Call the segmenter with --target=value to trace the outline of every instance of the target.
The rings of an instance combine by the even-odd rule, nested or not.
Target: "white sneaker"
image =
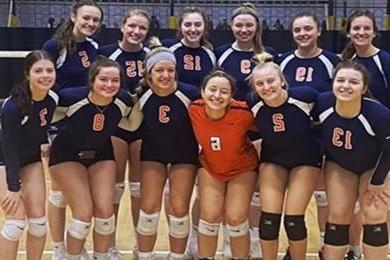
[[[192,232],[197,232],[192,230],[188,239],[186,250],[186,255],[187,255],[193,259],[197,260],[198,259],[199,259],[198,253],[197,236],[196,234],[192,234]]]
[[[223,258],[226,259],[232,259],[232,254],[230,244],[230,240],[228,239],[224,239],[223,244]]]
[[[264,256],[262,256],[261,246],[260,248],[259,240],[251,240],[250,245],[250,259],[260,259]]]
[[[50,259],[55,260],[67,260],[67,255],[65,250],[59,249],[54,249],[53,251],[52,258]]]
[[[80,260],[89,260],[89,255],[86,249],[84,247],[83,250],[82,249]]]
[[[111,247],[110,249],[109,247],[107,259],[110,260],[120,260],[122,259],[122,255],[121,254],[115,247]]]
[[[138,259],[139,258],[139,254],[138,245],[136,244],[133,249],[133,255],[135,259]]]

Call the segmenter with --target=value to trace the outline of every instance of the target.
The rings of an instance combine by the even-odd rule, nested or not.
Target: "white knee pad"
[[[260,196],[259,192],[254,192],[251,199],[251,205],[252,207],[256,207],[260,208],[261,204],[260,200]]]
[[[119,182],[115,184],[114,193],[114,204],[119,204],[124,192],[125,187],[125,183],[123,182]]]
[[[129,185],[130,193],[131,197],[136,198],[141,198],[141,183],[139,182],[130,182]]]
[[[71,218],[69,225],[67,230],[72,237],[79,240],[83,240],[88,236],[91,226],[91,222],[85,222],[77,219]]]
[[[148,214],[142,210],[140,210],[139,219],[137,225],[137,231],[139,234],[148,236],[153,235],[157,233],[160,212],[156,212],[151,214]]]
[[[249,231],[249,223],[248,219],[242,223],[238,225],[234,226],[232,226],[228,224],[226,224],[228,232],[230,237],[241,237],[247,235]]]
[[[322,207],[326,207],[328,204],[327,196],[325,191],[314,191],[315,201],[316,199],[317,206]]]
[[[94,229],[96,233],[106,236],[113,234],[115,230],[115,215],[110,216],[112,217],[106,218],[101,218],[95,217],[94,220]]]
[[[169,235],[173,236],[172,237],[180,239],[185,238],[188,236],[190,229],[190,219],[188,215],[187,215],[183,217],[176,217],[172,215],[169,215]]]
[[[210,223],[202,219],[199,220],[198,228],[198,232],[206,236],[217,236],[219,231],[220,223]]]
[[[47,234],[47,220],[46,216],[44,216],[40,218],[32,218],[27,220],[28,226],[28,232],[32,235],[36,237],[41,237]]]
[[[49,202],[54,206],[58,208],[65,208],[66,206],[66,201],[61,191],[55,191],[51,190],[49,196]]]
[[[8,240],[13,241],[19,241],[19,240],[23,233],[23,231],[26,225],[25,221],[23,220],[6,219],[4,223],[3,229],[0,232],[3,237]]]
[[[169,180],[167,180],[164,186],[164,191],[163,191],[165,196],[169,196],[170,193],[170,189]]]

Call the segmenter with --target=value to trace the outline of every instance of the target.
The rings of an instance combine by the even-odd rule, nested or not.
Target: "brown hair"
[[[232,97],[235,92],[236,88],[236,82],[234,78],[226,72],[220,68],[212,71],[208,74],[206,76],[203,80],[201,86],[201,90],[205,90],[206,87],[209,81],[210,80],[215,77],[219,77],[227,79],[231,87],[231,89]]]
[[[102,68],[113,67],[117,68],[119,70],[120,76],[120,81],[121,87],[122,89],[124,85],[125,87],[124,80],[123,71],[121,66],[115,61],[108,58],[104,56],[99,55],[96,60],[92,64],[89,70],[88,77],[88,81],[87,85],[90,90],[92,89],[96,78]]]

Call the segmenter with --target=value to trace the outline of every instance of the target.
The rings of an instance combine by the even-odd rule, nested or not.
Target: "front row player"
[[[94,232],[93,237],[94,259],[106,259],[111,240],[111,236],[115,229],[115,221],[113,205],[116,168],[111,140],[111,136],[118,126],[131,131],[137,129],[141,122],[141,118],[136,118],[137,110],[133,105],[130,95],[121,88],[122,77],[121,66],[116,62],[102,56],[92,64],[89,73],[88,87],[82,87],[75,89],[65,89],[59,92],[60,100],[56,112],[56,120],[65,117],[65,122],[53,143],[50,152],[49,167],[52,177],[59,185],[72,211],[72,216],[67,232],[67,247],[68,259],[79,259],[87,236],[90,230],[92,217],[94,217]]]
[[[322,132],[321,137],[326,153],[326,160],[324,176],[329,203],[329,215],[326,227],[324,255],[326,260],[343,259],[349,242],[349,229],[354,210],[355,202],[359,200],[364,219],[363,226],[363,249],[366,260],[385,259],[388,251],[388,233],[386,223],[390,198],[389,191],[390,183],[387,177],[390,167],[390,123],[390,111],[378,102],[364,97],[369,83],[369,73],[363,66],[353,62],[347,61],[337,65],[333,81],[333,93],[325,93],[318,98],[316,111],[320,121]]]
[[[47,223],[45,212],[45,180],[41,156],[41,145],[47,142],[47,130],[58,101],[58,96],[51,90],[56,78],[55,67],[48,53],[44,51],[34,51],[27,55],[24,64],[24,81],[13,89],[10,96],[4,103],[1,115],[1,122],[4,163],[6,167],[0,166],[0,193],[1,207],[5,214],[5,219],[0,238],[0,251],[1,259],[16,259],[19,241],[26,226],[28,230],[26,245],[27,259],[41,259],[46,239]]]
[[[189,108],[189,113],[197,140],[202,149],[199,157],[202,167],[199,171],[200,211],[200,218],[198,228],[198,253],[200,259],[214,259],[217,247],[219,227],[222,220],[226,224],[230,239],[233,259],[249,259],[250,255],[249,225],[248,218],[251,198],[254,191],[257,177],[256,170],[258,163],[258,156],[256,150],[247,135],[250,128],[254,127],[254,119],[246,104],[232,99],[235,88],[235,83],[231,76],[221,70],[217,70],[209,74],[202,85],[201,92],[203,99],[193,102]]]

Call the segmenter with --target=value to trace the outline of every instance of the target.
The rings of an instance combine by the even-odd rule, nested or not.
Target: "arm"
[[[129,131],[134,131],[138,129],[141,124],[143,120],[143,114],[140,108],[140,104],[138,101],[133,107],[133,108],[128,109],[130,110],[127,114],[126,112],[126,116],[122,118],[119,124],[119,127]]]

